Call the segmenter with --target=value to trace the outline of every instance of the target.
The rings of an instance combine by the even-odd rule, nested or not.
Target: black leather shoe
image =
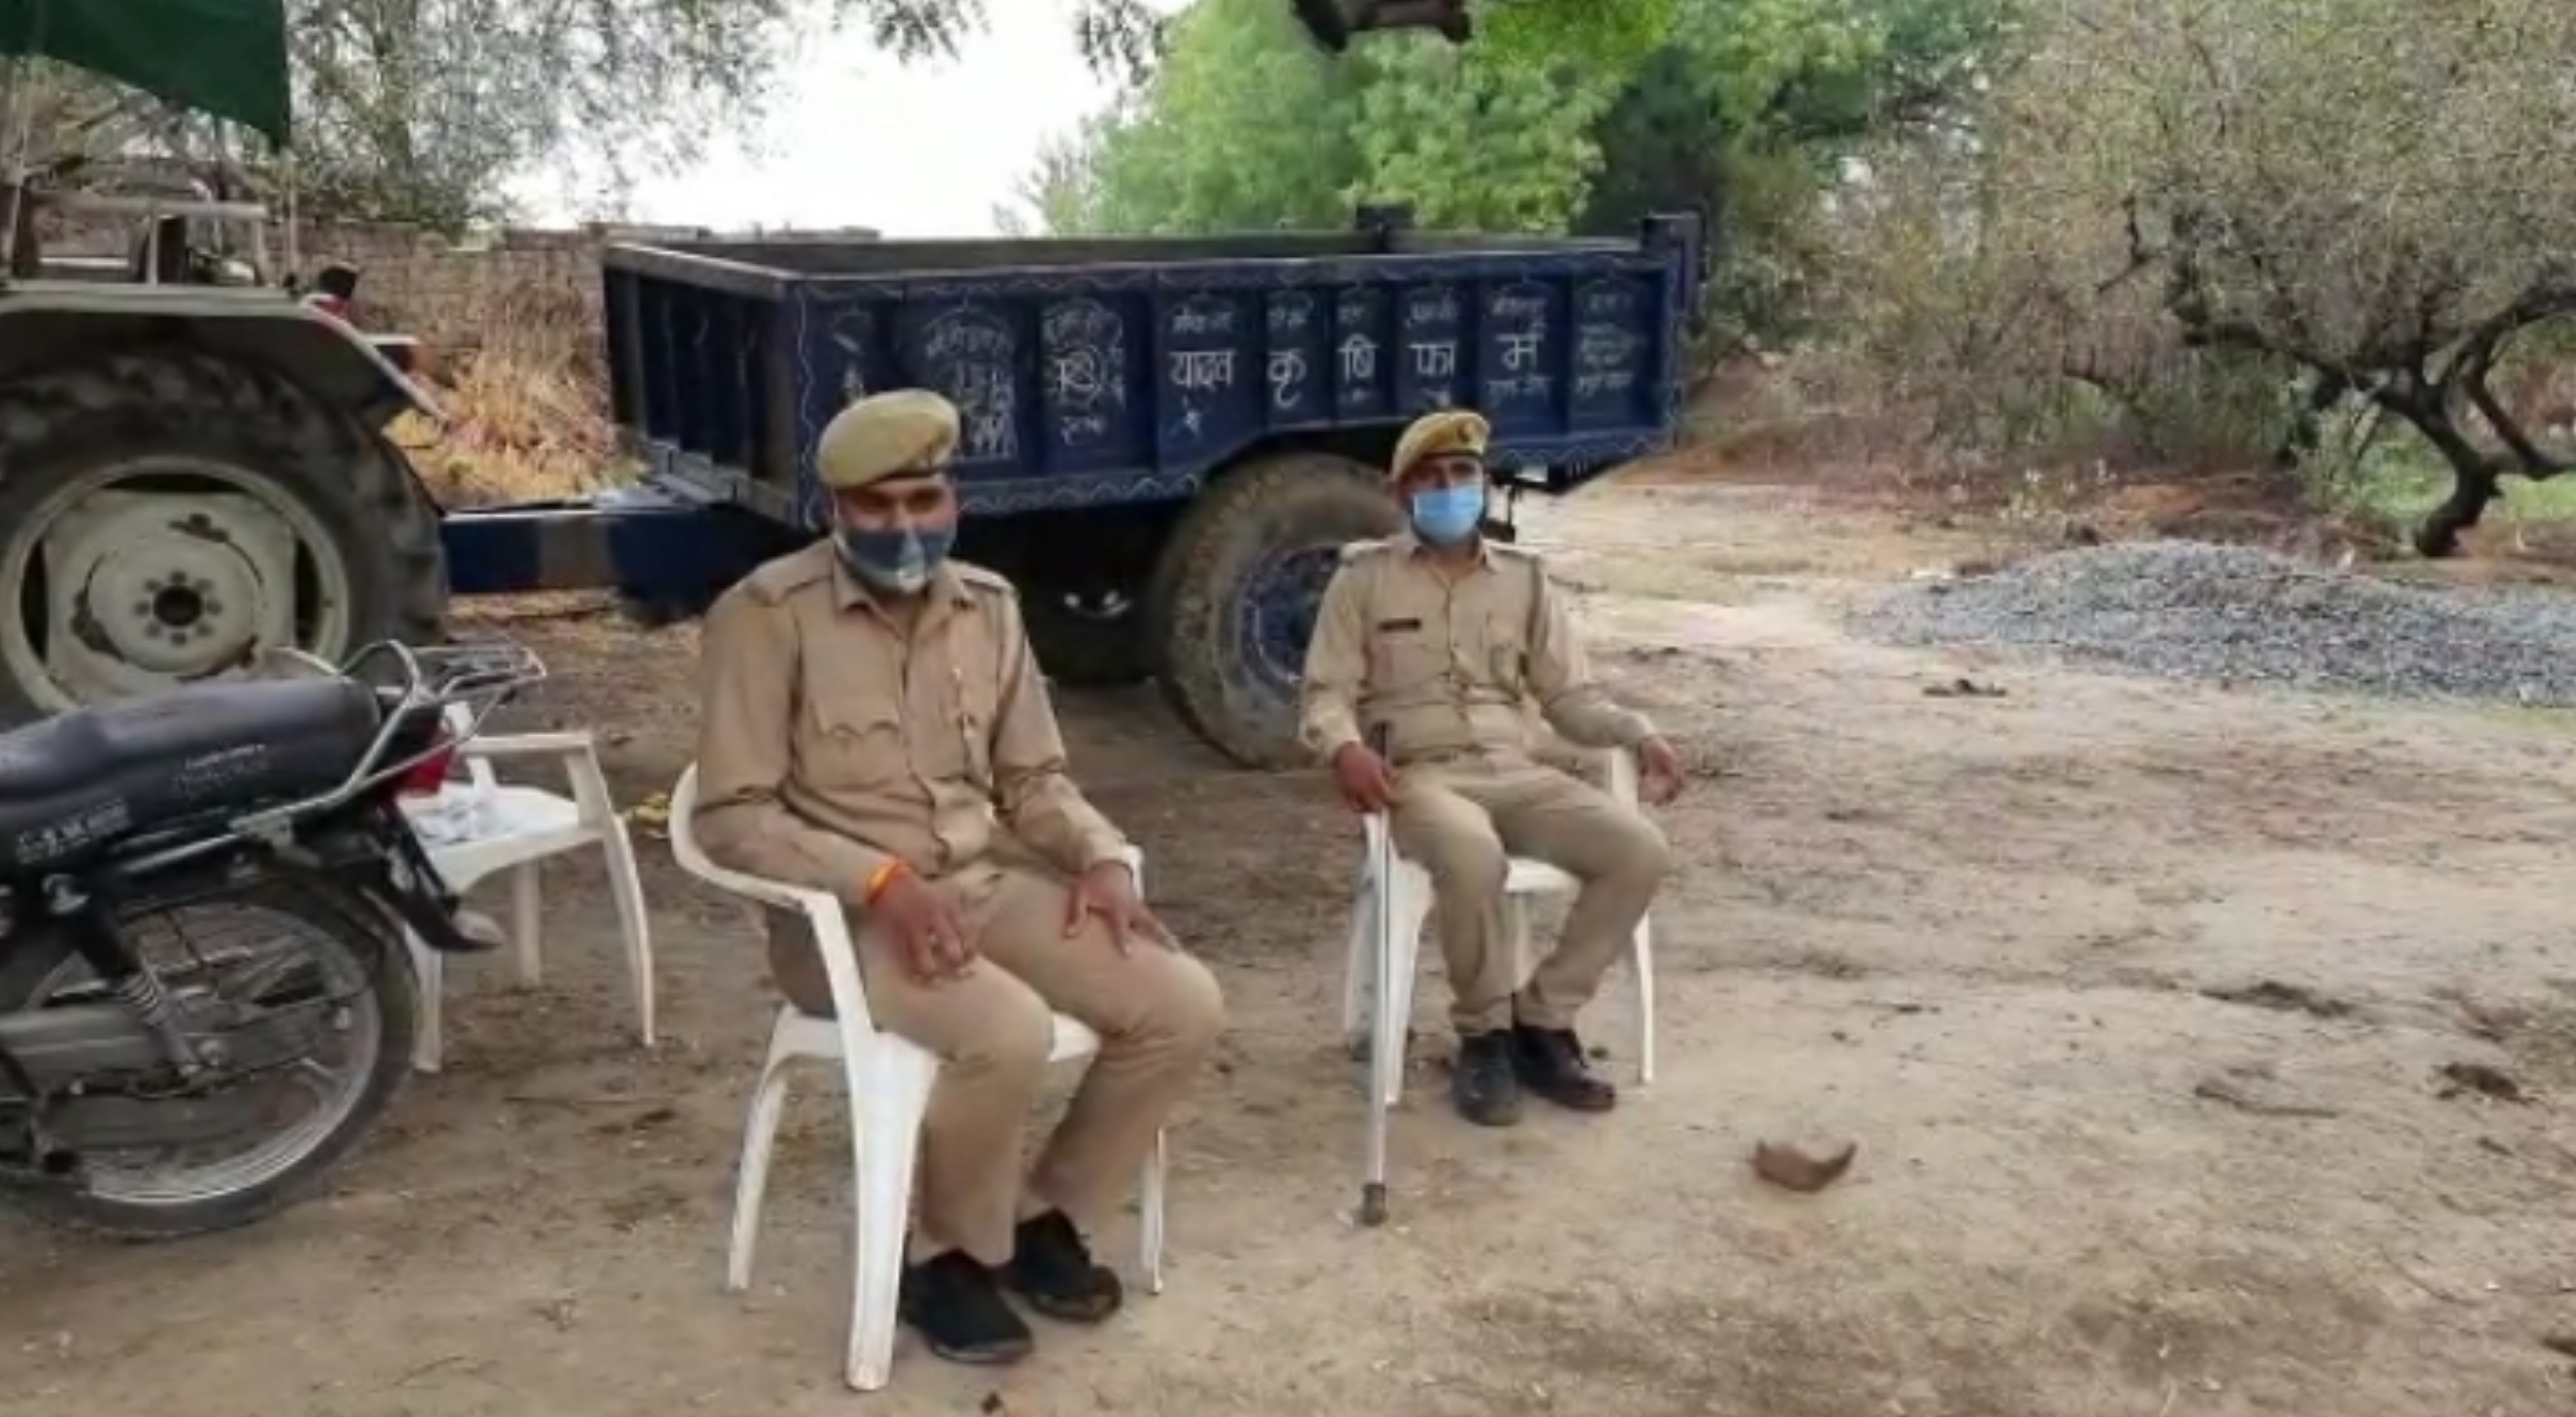
[[[962,1252],[950,1251],[907,1269],[900,1284],[899,1317],[919,1333],[929,1351],[943,1358],[966,1364],[998,1365],[1016,1362],[1033,1351],[1035,1335],[1006,1302],[992,1270]]]
[[[1461,1036],[1452,1077],[1452,1099],[1461,1117],[1480,1126],[1504,1127],[1516,1124],[1521,1116],[1520,1087],[1515,1074],[1511,1034],[1498,1030]]]
[[[1019,1224],[1013,1260],[1001,1270],[1002,1281],[1026,1300],[1033,1309],[1050,1318],[1071,1323],[1100,1323],[1115,1314],[1123,1305],[1123,1285],[1113,1271],[1095,1261],[1075,1225],[1060,1211],[1050,1211]]]
[[[1594,1073],[1578,1036],[1570,1029],[1548,1029],[1516,1024],[1512,1034],[1512,1060],[1519,1083],[1526,1090],[1567,1109],[1590,1113],[1608,1112],[1616,1106],[1617,1092],[1614,1085]]]

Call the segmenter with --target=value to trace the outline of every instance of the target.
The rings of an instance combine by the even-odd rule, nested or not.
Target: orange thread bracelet
[[[867,904],[873,905],[885,891],[909,869],[901,859],[890,859],[877,867],[869,876],[864,887],[863,898]]]

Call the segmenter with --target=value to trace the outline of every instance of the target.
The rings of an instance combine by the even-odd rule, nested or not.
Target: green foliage
[[[1412,202],[1426,224],[1506,230],[1563,230],[1599,156],[1586,131],[1608,98],[1608,87],[1475,45],[1460,50],[1427,35],[1399,34],[1371,37],[1337,60],[1313,51],[1279,0],[1201,0],[1172,25],[1164,63],[1132,101],[1081,136],[1094,192],[1088,199],[1056,203],[1075,223],[1049,227],[1060,232],[1206,233],[1279,227],[1337,228],[1361,200]]]
[[[1704,206],[1715,234],[1716,257],[1706,295],[1714,340],[1729,346],[1747,337],[1786,338],[1799,334],[1830,249],[1819,194],[1839,184],[1843,162],[1865,141],[1884,133],[1916,134],[1953,116],[1976,76],[1976,58],[2001,28],[2003,12],[1997,0],[1690,0],[1675,40],[1639,65],[1600,127],[1604,171],[1579,219],[1579,230],[1603,234],[1624,231],[1649,212]]]
[[[1488,62],[1525,67],[1575,66],[1600,74],[1628,70],[1672,39],[1691,0],[1489,0],[1476,8],[1477,37],[1473,45]]]
[[[1336,63],[1313,49],[1280,0],[1201,0],[1172,24],[1165,59],[1139,95],[1082,136],[1097,191],[1079,204],[1080,224],[1058,233],[1113,232],[1171,234],[1264,228],[1279,224],[1336,227],[1348,221],[1346,194],[1362,176],[1361,158],[1347,115],[1390,40],[1373,41]]]
[[[1122,109],[1078,136],[1079,162],[1051,153],[1023,192],[1015,223],[1061,232],[1198,233],[1275,227],[1339,228],[1360,201],[1407,201],[1426,226],[1520,232],[1628,233],[1649,212],[1702,209],[1712,217],[1719,259],[1708,291],[1724,335],[1789,333],[1810,299],[1825,245],[1820,198],[1839,178],[1843,159],[1868,135],[1939,121],[1974,75],[1974,50],[2000,27],[2002,0],[1497,0],[1478,8],[1478,39],[1463,49],[1410,33],[1364,37],[1336,62],[1315,55],[1279,0],[1199,0],[1171,26],[1161,68]]]
[[[1364,199],[1409,203],[1426,226],[1471,230],[1543,233],[1565,231],[1600,163],[1600,149],[1591,129],[1612,98],[1613,87],[1569,66],[1542,68],[1417,38],[1387,47],[1351,109],[1350,133],[1364,179],[1344,188],[1345,206]]]

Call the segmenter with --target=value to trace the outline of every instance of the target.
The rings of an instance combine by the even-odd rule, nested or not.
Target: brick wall
[[[445,349],[471,347],[504,326],[571,326],[595,338],[599,323],[599,252],[609,235],[599,230],[506,230],[464,247],[406,226],[309,224],[299,230],[302,267],[309,272],[328,259],[349,262],[361,271],[358,318],[366,327],[414,333]]]
[[[505,229],[459,243],[413,227],[370,223],[307,222],[299,225],[299,265],[308,274],[332,259],[349,262],[361,271],[358,318],[368,328],[411,332],[449,350],[475,347],[496,329],[544,329],[596,341],[600,317],[599,250],[612,239],[703,239],[712,233],[696,228],[588,227],[568,230]],[[133,226],[88,219],[77,226],[49,222],[43,236],[46,252],[67,255],[122,255],[132,248]],[[285,259],[283,224],[270,232],[272,259]]]
[[[445,358],[509,340],[534,353],[567,358],[595,370],[602,357],[600,249],[611,241],[704,240],[720,236],[712,228],[597,224],[573,229],[512,228],[483,233],[461,243],[406,225],[348,222],[301,222],[297,267],[308,276],[332,259],[354,264],[361,273],[356,318],[366,329],[419,335]],[[132,222],[86,218],[75,223],[50,214],[38,219],[44,251],[53,256],[125,257],[134,247],[136,227]],[[770,242],[871,240],[878,234],[866,228],[738,233]],[[271,260],[285,260],[284,227],[280,222],[269,231]]]

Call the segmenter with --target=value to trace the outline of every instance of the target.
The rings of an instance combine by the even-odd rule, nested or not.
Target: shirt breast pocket
[[[1441,675],[1445,667],[1442,648],[1432,630],[1422,619],[1396,616],[1376,622],[1368,639],[1370,688],[1385,692],[1399,692],[1419,687]]]
[[[900,704],[888,695],[850,685],[809,684],[809,731],[802,736],[799,755],[804,776],[817,788],[847,790],[879,790],[908,782],[914,774]]]

